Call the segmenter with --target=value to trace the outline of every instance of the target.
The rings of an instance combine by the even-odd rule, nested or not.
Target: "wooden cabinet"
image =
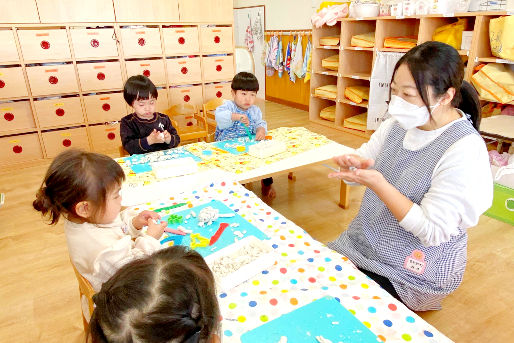
[[[169,82],[171,84],[183,84],[200,83],[202,80],[201,66],[200,57],[193,57],[189,58],[188,57],[184,58],[174,58],[166,60]]]
[[[28,95],[22,68],[20,67],[5,67],[0,69],[0,99],[5,98],[9,98],[24,97]]]
[[[138,0],[113,0],[115,11],[116,21],[121,22],[179,22],[179,17],[178,0],[148,0],[144,1]]]
[[[37,6],[35,0],[2,0],[0,3],[0,23],[40,23],[39,16]]]
[[[203,93],[201,84],[196,86],[172,87],[169,92],[170,96],[170,102],[171,106],[179,104],[189,104],[194,105],[200,107],[203,103]]]
[[[162,55],[161,43],[159,29],[155,28],[143,27],[145,28],[122,28],[121,33],[123,49],[125,57],[151,56],[154,55]]]
[[[35,66],[26,68],[26,70],[31,90],[33,96],[51,95],[65,93],[73,93],[78,92],[78,85],[73,64],[65,64],[63,65]]]
[[[89,126],[89,133],[93,150],[99,152],[118,151],[119,147],[122,146],[120,135],[120,126],[119,122],[109,123]]]
[[[198,1],[186,0],[178,0],[180,12],[180,22],[220,22],[229,23],[233,22],[233,0],[201,0],[201,5]]]
[[[120,63],[118,62],[102,62],[98,63],[81,63],[77,64],[77,68],[80,80],[81,88],[84,91],[90,91],[114,89],[121,89],[123,85],[121,74]]]
[[[136,75],[143,75],[149,78],[155,85],[160,86],[165,85],[166,83],[165,71],[163,59],[156,59],[152,60],[144,60],[126,61],[127,78]]]
[[[204,103],[215,98],[228,99],[232,99],[231,90],[231,84],[230,82],[226,82],[224,83],[217,83],[209,84],[205,85]]]
[[[231,80],[234,75],[234,61],[233,56],[210,56],[208,57],[203,57],[203,66],[204,80],[209,81]]]
[[[112,0],[89,0],[85,2],[81,0],[36,0],[40,19],[42,23],[73,22],[111,22],[115,20]]]
[[[17,101],[13,102],[0,103],[0,132],[7,132],[15,130],[20,130],[24,129],[28,130],[36,128],[31,108],[29,101]]]
[[[39,141],[37,133],[32,133],[16,136],[0,137],[0,157],[0,165],[14,164],[24,162],[39,160],[43,158],[42,150]]]
[[[169,108],[168,93],[166,88],[158,88],[158,98],[156,104],[156,111],[161,113],[168,109]]]
[[[2,47],[0,50],[0,62],[7,62],[18,61],[19,58],[13,32],[11,29],[4,29],[0,31],[0,40]]]
[[[201,35],[201,49],[203,53],[216,53],[229,52],[233,51],[233,34],[232,27],[228,26],[221,26],[217,27],[202,27],[200,31]]]
[[[121,120],[127,113],[127,109],[123,94],[118,92],[119,93],[110,93],[86,96],[83,97],[88,123],[102,123]]]
[[[90,150],[86,127],[79,127],[70,129],[49,131],[41,133],[46,153],[46,158],[53,158],[59,154],[59,153],[72,148],[81,149],[88,151]]]
[[[113,28],[99,29],[75,28],[70,30],[75,58],[79,59],[90,58],[96,58],[117,57],[118,55],[115,32]]]
[[[34,105],[39,124],[41,128],[79,124],[84,123],[84,118],[83,116],[79,96],[72,97],[51,99],[34,101]]]
[[[23,30],[18,30],[18,35],[24,60],[27,61],[65,60],[71,58],[70,49],[68,43],[67,34],[65,29],[57,29],[43,30],[25,29]]]
[[[165,54],[168,56],[172,56],[190,54],[197,54],[199,51],[199,36],[198,27],[165,28],[162,29],[163,40],[164,42]]]

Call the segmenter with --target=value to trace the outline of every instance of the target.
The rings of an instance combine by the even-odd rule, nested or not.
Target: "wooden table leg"
[[[341,181],[340,182],[340,193],[339,206],[344,209],[347,209],[349,206],[349,194],[350,188],[345,182]]]

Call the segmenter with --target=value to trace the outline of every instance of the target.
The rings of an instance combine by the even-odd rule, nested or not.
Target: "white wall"
[[[311,26],[310,18],[316,8],[318,7],[321,0],[234,0],[234,7],[243,7],[259,5],[265,5],[266,19],[266,30],[300,30],[311,29],[312,25]]]

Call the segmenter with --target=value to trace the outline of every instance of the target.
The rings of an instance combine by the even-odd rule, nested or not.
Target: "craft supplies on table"
[[[250,137],[241,137],[229,140],[215,142],[211,143],[216,147],[232,154],[237,155],[248,153],[248,148],[258,142],[255,139],[255,135],[251,135]]]
[[[282,153],[287,150],[285,143],[281,141],[277,140],[265,140],[253,145],[249,147],[248,152],[249,155],[258,158],[265,158]]]
[[[157,178],[161,179],[180,176],[184,175],[193,174],[198,171],[198,165],[196,161],[191,157],[186,157],[184,158],[172,159],[163,161],[155,162],[151,163],[151,168]]]
[[[238,286],[225,290],[218,290],[218,301],[222,315],[221,330],[223,343],[240,342],[242,335],[316,300],[328,296],[332,297],[351,313],[354,317],[375,334],[381,342],[398,342],[445,343],[451,341],[430,325],[391,296],[373,281],[357,270],[347,258],[333,251],[310,237],[308,233],[265,204],[254,194],[235,182],[218,180],[204,185],[196,183],[195,190],[169,195],[162,200],[138,206],[135,210],[152,210],[178,203],[190,203],[195,206],[208,203],[212,200],[219,201],[270,237],[270,241],[263,241],[270,245],[275,253],[277,264],[262,270],[257,270],[257,274]]]

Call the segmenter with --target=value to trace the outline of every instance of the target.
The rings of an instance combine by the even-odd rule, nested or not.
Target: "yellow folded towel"
[[[367,112],[345,119],[343,123],[344,127],[348,128],[365,132],[367,128]]]
[[[338,54],[325,58],[326,59],[322,59],[322,67],[330,70],[334,70],[337,71],[339,67],[339,56]]]
[[[337,97],[337,86],[335,85],[324,85],[326,86],[322,86],[315,89],[314,94],[316,95],[335,100]]]
[[[336,106],[334,105],[335,106],[330,106],[325,108],[320,111],[320,117],[323,119],[334,122],[335,120],[335,116]]]
[[[362,103],[363,100],[369,100],[369,94],[370,88],[366,86],[349,86],[345,88],[344,94],[346,98],[356,103]]]
[[[361,34],[352,36],[351,41],[351,46],[354,47],[358,47],[369,48],[374,47],[375,43],[375,32],[371,32],[369,33]]]
[[[407,49],[411,49],[417,45],[417,37],[415,36],[409,36],[407,37],[391,37],[385,38],[384,43],[384,47],[387,48]]]
[[[336,46],[339,44],[340,38],[339,36],[329,36],[325,37],[321,37],[319,43],[320,41],[320,45],[325,46]]]

